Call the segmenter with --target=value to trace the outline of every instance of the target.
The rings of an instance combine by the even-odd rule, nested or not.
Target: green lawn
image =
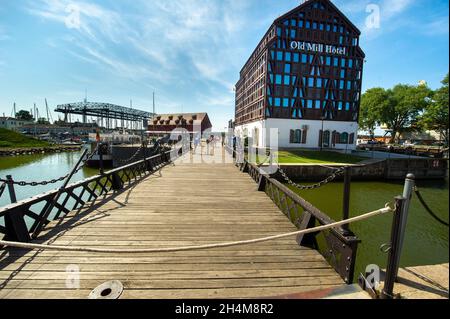
[[[331,151],[320,151],[300,150],[295,149],[291,150],[284,150],[278,152],[278,163],[283,164],[356,164],[366,159],[359,157],[353,155],[340,153]],[[263,157],[262,161],[266,161]]]
[[[43,147],[47,147],[51,145],[47,142],[38,140],[10,130],[0,128],[0,148],[22,148]]]

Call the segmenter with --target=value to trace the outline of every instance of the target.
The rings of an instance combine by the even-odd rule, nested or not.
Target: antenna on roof
[[[84,102],[87,103],[87,88],[85,88],[85,97]]]

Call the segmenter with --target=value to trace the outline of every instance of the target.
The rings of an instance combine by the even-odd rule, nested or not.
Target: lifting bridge
[[[101,126],[105,125],[108,130],[114,126],[112,120],[121,120],[120,126],[125,128],[127,122],[138,123],[144,128],[146,128],[148,124],[148,120],[154,116],[154,114],[136,109],[105,103],[89,102],[85,101],[81,102],[58,105],[54,112],[63,113],[65,122],[70,121],[70,115],[73,114],[82,116],[82,122],[87,124],[87,117],[89,116],[97,118],[97,123]]]

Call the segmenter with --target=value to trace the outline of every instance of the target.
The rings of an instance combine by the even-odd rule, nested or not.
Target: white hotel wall
[[[319,133],[322,128],[322,121],[306,120],[276,119],[269,119],[250,123],[240,126],[236,126],[235,131],[236,136],[243,137],[246,128],[249,137],[253,137],[255,127],[259,130],[259,147],[269,147],[269,135],[270,129],[277,128],[279,133],[278,143],[280,148],[319,148]],[[335,149],[346,150],[356,150],[357,133],[360,126],[355,122],[324,121],[323,124],[324,131],[329,130],[331,134],[334,131],[341,133],[347,132],[349,135],[355,133],[354,144],[344,145],[346,144],[336,144]],[[290,144],[290,130],[302,129],[305,124],[309,127],[308,131],[306,144]]]

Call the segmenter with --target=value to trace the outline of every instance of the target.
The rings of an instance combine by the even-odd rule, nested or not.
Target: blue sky
[[[238,79],[241,68],[274,19],[298,5],[300,1],[286,0],[110,0],[84,1],[62,0],[0,0],[0,114],[10,115],[14,101],[22,109],[30,109],[35,101],[43,114],[45,97],[53,109],[58,104],[81,101],[87,87],[89,100],[113,103],[128,106],[131,98],[136,108],[152,111],[152,92],[156,91],[157,112],[209,112],[215,130],[223,130],[234,114],[234,98],[233,87]],[[419,80],[426,80],[431,88],[436,88],[449,69],[448,16],[449,4],[447,0],[335,0],[334,2],[362,31],[361,45],[367,56],[363,82],[364,90],[375,86],[390,87],[397,83],[417,84]],[[374,28],[367,24],[367,18],[371,17],[370,4],[375,4],[380,11],[380,25]]]

